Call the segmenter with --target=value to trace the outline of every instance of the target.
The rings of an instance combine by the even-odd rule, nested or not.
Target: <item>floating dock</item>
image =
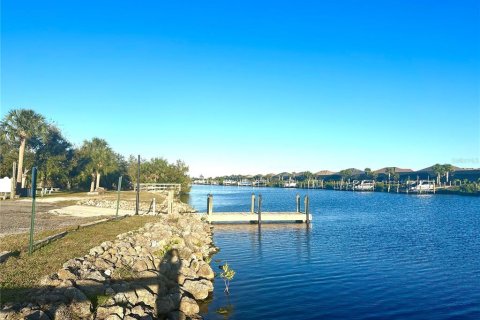
[[[209,223],[258,223],[269,222],[267,223],[281,222],[306,223],[307,221],[311,221],[312,217],[310,213],[308,219],[306,213],[284,212],[266,212],[259,214],[255,213],[229,212],[224,212],[222,213],[214,213],[205,215],[206,219]]]
[[[261,208],[262,202],[262,196],[258,195],[258,207],[255,213],[255,195],[252,193],[251,204],[251,208],[250,212],[213,212],[213,195],[208,195],[207,200],[207,212],[203,215],[207,222],[212,223],[255,223],[259,224],[264,223],[309,223],[312,221],[312,216],[309,212],[309,200],[308,196],[305,196],[305,212],[300,212],[300,196],[296,195],[296,202],[297,212],[262,212]]]

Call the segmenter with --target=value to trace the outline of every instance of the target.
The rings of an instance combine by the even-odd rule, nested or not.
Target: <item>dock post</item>
[[[308,224],[310,223],[309,212],[309,197],[307,196],[306,195],[304,201],[305,209],[306,219],[306,223]]]
[[[212,214],[213,212],[213,195],[209,194],[208,193],[207,200],[207,214]]]
[[[255,200],[255,195],[256,194],[252,193],[251,198],[251,214],[254,214]]]
[[[262,200],[262,196],[263,195],[259,194],[258,199],[258,223],[260,227],[261,221],[261,210]]]
[[[299,213],[300,213],[300,196],[298,193],[296,196],[296,212]]]

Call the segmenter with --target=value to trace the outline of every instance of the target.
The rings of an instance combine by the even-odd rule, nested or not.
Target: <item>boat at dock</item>
[[[375,181],[373,180],[363,180],[361,181],[354,181],[352,186],[352,190],[357,191],[374,191],[375,185]]]
[[[234,180],[228,179],[224,180],[223,181],[223,185],[226,186],[238,185],[238,182]]]
[[[250,187],[252,186],[252,182],[250,180],[246,179],[243,179],[238,182],[238,186],[246,186]]]
[[[290,180],[284,183],[284,188],[296,188],[297,186],[297,185],[296,181],[295,181],[291,179],[288,179]]]
[[[421,180],[419,181],[409,188],[409,191],[415,193],[420,193],[435,192],[436,187],[435,186],[435,182],[433,181],[425,180]]]

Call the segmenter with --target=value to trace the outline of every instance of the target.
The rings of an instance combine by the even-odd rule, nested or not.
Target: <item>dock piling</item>
[[[261,210],[262,200],[262,196],[263,195],[259,194],[258,199],[258,223],[260,226],[261,222]]]
[[[254,214],[255,200],[255,195],[256,194],[252,193],[251,198],[251,208],[250,213],[253,214]]]
[[[207,214],[212,214],[213,212],[213,196],[212,194],[208,194],[207,199]]]
[[[296,196],[296,212],[299,213],[300,213],[300,196],[298,193]]]
[[[309,197],[307,196],[305,196],[304,201],[305,210],[306,218],[306,223],[308,224],[310,223],[309,212]]]

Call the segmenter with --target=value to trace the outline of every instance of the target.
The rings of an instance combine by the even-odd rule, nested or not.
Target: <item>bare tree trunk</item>
[[[94,192],[95,184],[95,175],[93,172],[91,175],[92,179],[90,188],[90,192]]]
[[[96,183],[96,188],[97,190],[100,186],[100,177],[101,175],[98,171],[96,175],[97,176]]]
[[[19,152],[18,162],[17,173],[17,180],[16,186],[18,190],[21,186],[22,187],[23,167],[24,154],[26,145],[26,139],[24,138],[22,138],[20,143]]]
[[[29,170],[25,169],[21,176],[22,176],[21,179],[21,188],[25,188],[26,184],[26,182],[27,174]]]

